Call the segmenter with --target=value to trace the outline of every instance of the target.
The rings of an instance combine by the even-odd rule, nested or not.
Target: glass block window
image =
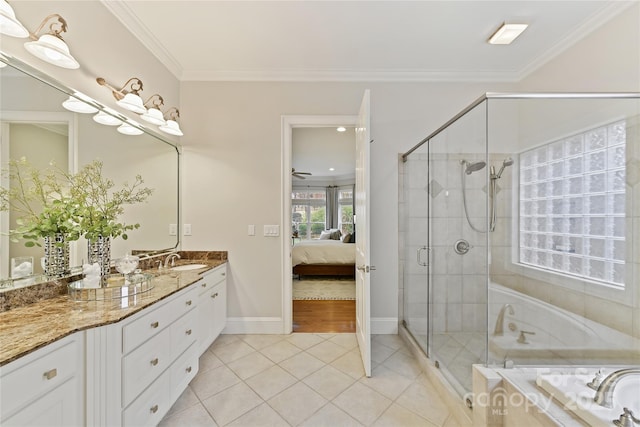
[[[620,121],[538,147],[520,154],[519,194],[520,198],[519,231],[519,259],[520,263],[617,286],[625,286],[625,121]]]

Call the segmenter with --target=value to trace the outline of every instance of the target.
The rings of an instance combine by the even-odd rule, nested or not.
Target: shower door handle
[[[423,262],[421,256],[421,251],[426,250],[428,253],[430,249],[426,246],[421,246],[423,247],[418,248],[417,253],[417,261],[418,265],[425,266],[429,266],[428,257],[426,262]]]

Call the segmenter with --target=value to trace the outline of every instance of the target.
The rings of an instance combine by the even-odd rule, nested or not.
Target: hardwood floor
[[[293,300],[293,332],[335,333],[355,333],[355,300]]]

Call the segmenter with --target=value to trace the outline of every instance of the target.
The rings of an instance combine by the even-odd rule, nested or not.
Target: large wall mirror
[[[132,183],[137,175],[141,175],[145,186],[154,189],[153,195],[144,203],[126,206],[122,220],[127,223],[139,223],[141,227],[128,233],[129,239],[115,238],[111,244],[111,258],[116,259],[131,251],[160,252],[176,248],[179,243],[177,235],[169,235],[169,224],[179,224],[179,148],[175,144],[148,130],[143,135],[131,136],[118,133],[115,127],[98,124],[93,119],[93,115],[68,112],[61,105],[73,91],[13,58],[6,59],[0,55],[1,65],[7,64],[0,68],[0,166],[5,170],[8,160],[26,157],[31,165],[44,168],[53,161],[58,167],[74,172],[96,159],[103,161],[103,174],[114,181],[117,187],[126,181]],[[34,260],[34,283],[44,279],[39,261],[43,254],[42,247],[26,248],[23,242],[12,243],[6,233],[15,226],[16,215],[10,212],[0,212],[0,281],[11,278],[10,260],[15,257],[32,256]],[[86,241],[82,238],[71,245],[71,266],[81,266],[86,257]],[[10,184],[2,181],[3,187]]]

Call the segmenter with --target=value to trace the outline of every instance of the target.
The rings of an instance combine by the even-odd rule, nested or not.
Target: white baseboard
[[[283,334],[283,322],[282,318],[276,317],[234,317],[227,319],[226,326],[222,333],[225,334]],[[371,334],[398,334],[398,318],[371,318]]]
[[[394,318],[371,318],[371,334],[377,335],[378,334],[390,334],[394,335],[398,334],[398,318],[392,317]]]
[[[222,333],[225,334],[283,334],[283,319],[279,317],[231,317],[227,319],[226,326]]]

